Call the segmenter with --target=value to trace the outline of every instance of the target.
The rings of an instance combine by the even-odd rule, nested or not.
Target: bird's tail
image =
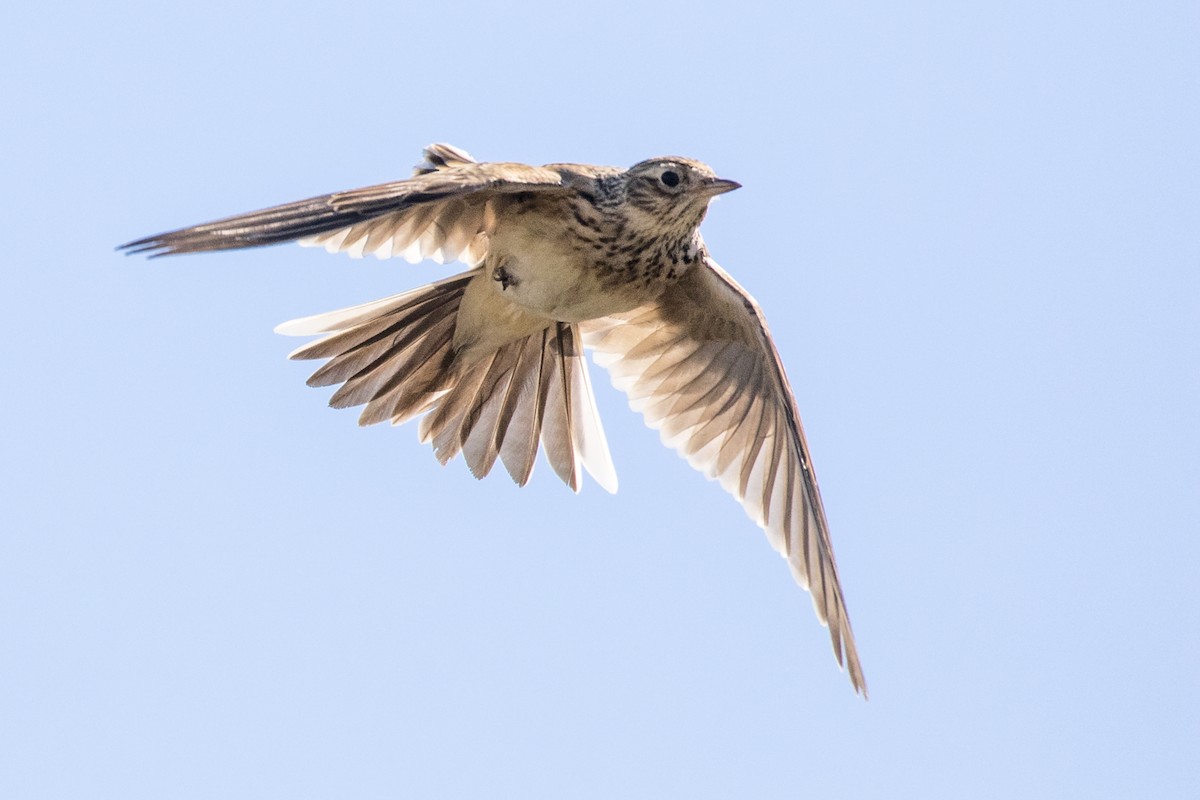
[[[461,452],[474,476],[481,478],[490,472],[498,456],[519,486],[529,481],[540,442],[555,473],[576,492],[581,488],[581,465],[608,491],[616,492],[615,472],[594,400],[578,326],[559,321],[534,334],[504,345],[490,354],[464,363],[454,348],[455,325],[466,285],[479,273],[478,269],[404,293],[367,304],[283,323],[275,331],[287,335],[325,335],[289,354],[292,359],[330,359],[307,380],[310,387],[342,384],[329,401],[333,408],[366,405],[359,421],[363,426],[390,420],[396,426],[425,413],[419,428],[420,441],[432,443],[437,458],[444,464]]]

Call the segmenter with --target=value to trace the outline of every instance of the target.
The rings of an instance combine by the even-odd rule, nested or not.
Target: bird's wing
[[[750,517],[765,529],[772,546],[786,558],[798,582],[810,591],[818,617],[829,629],[837,661],[845,666],[856,691],[867,692],[843,597],[822,503],[795,401],[761,311],[755,300],[706,255],[703,264],[689,271],[656,302],[632,311],[584,324],[585,344],[595,349],[596,362],[609,370],[615,387],[627,393],[631,405],[663,439],[710,479],[716,479],[741,502]]]
[[[357,258],[369,253],[381,258],[401,255],[414,263],[428,257],[441,262],[461,260],[474,266],[487,252],[487,233],[495,219],[494,202],[497,198],[523,192],[570,192],[558,170],[513,163],[476,163],[465,152],[448,145],[432,145],[424,151],[424,160],[409,179],[312,198],[135,240],[119,247],[123,251],[153,256],[254,247],[295,240],[310,246],[323,246],[331,252],[344,251]]]

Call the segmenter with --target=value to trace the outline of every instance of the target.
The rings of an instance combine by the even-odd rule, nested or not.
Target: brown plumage
[[[259,246],[291,240],[353,255],[465,262],[470,271],[390,298],[282,324],[281,334],[323,336],[291,353],[294,359],[328,359],[308,380],[312,386],[338,386],[329,403],[335,407],[364,406],[359,423],[404,422],[422,415],[418,432],[443,464],[461,453],[474,475],[484,477],[499,460],[519,485],[529,481],[539,444],[557,475],[577,492],[585,470],[613,492],[617,481],[594,401],[583,350],[586,345],[663,440],[738,499],[811,594],[819,620],[828,626],[837,660],[846,667],[855,691],[866,692],[811,459],[790,387],[758,304],[711,259],[698,230],[712,197],[738,187],[698,161],[675,157],[646,160],[626,170],[573,164],[538,166],[479,162],[450,145],[431,145],[410,179],[305,200],[133,241],[121,249],[155,256]]]

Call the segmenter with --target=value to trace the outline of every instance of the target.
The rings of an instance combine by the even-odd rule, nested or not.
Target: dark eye
[[[680,182],[680,177],[678,173],[669,170],[663,172],[660,178],[663,184],[669,187],[676,187]]]

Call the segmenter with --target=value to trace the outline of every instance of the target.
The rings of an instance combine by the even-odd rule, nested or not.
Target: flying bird
[[[359,424],[403,423],[420,416],[419,434],[443,464],[461,453],[474,476],[485,477],[499,459],[519,486],[529,481],[540,444],[553,470],[574,492],[580,489],[584,469],[610,493],[618,485],[583,356],[586,347],[665,443],[738,499],[807,590],[856,691],[867,695],[815,475],[791,388],[758,303],[711,258],[698,229],[713,197],[740,187],[696,160],[679,157],[652,158],[626,169],[576,164],[479,163],[456,146],[433,144],[409,179],[317,197],[135,240],[118,249],[155,256],[246,248],[291,241],[349,255],[465,263],[469,271],[389,298],[284,323],[276,329],[281,334],[321,336],[290,354],[290,358],[327,360],[307,381],[310,386],[339,386],[329,401],[334,408],[364,406]]]

